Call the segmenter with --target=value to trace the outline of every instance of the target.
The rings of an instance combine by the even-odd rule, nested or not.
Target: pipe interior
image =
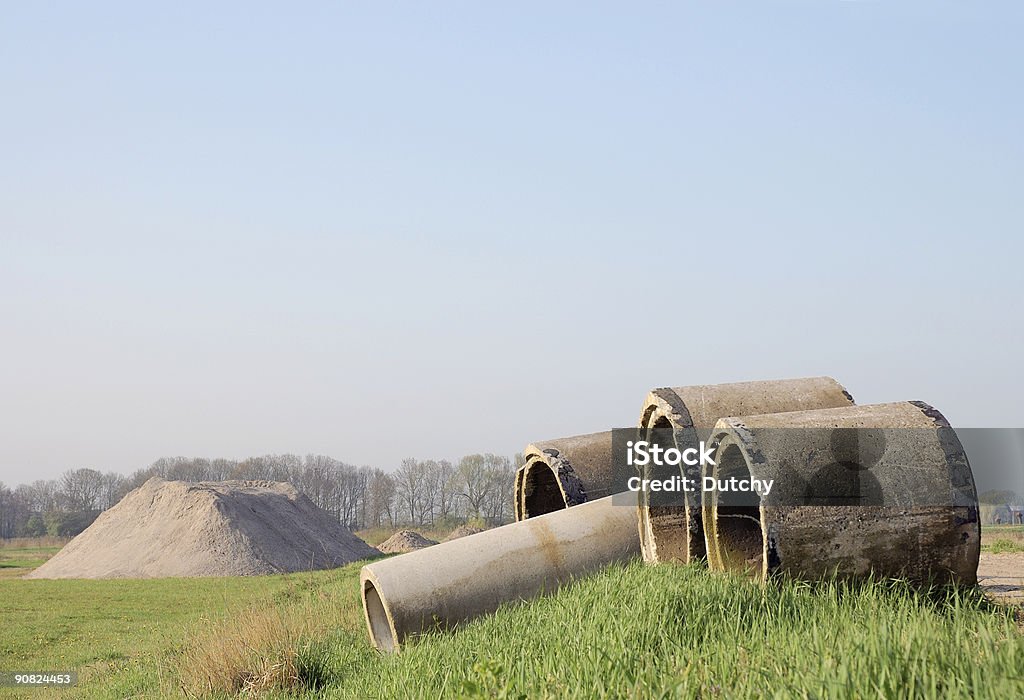
[[[373,636],[379,649],[390,652],[394,651],[396,646],[390,623],[382,601],[376,589],[370,581],[366,581],[364,589],[364,601]]]
[[[648,549],[656,555],[658,561],[674,561],[687,562],[692,558],[688,547],[689,533],[688,521],[681,494],[665,492],[644,493],[643,502],[647,510],[650,534],[653,540]],[[665,445],[667,437],[673,434],[673,427],[668,417],[660,416],[648,427],[647,437],[667,448],[676,446],[673,438]],[[651,475],[663,478],[670,475],[668,471],[663,474]]]
[[[722,565],[728,570],[760,575],[762,568],[764,545],[760,516],[759,499],[756,493],[749,492],[715,492],[715,532]],[[750,473],[741,451],[737,445],[729,444],[717,454],[718,463],[715,472],[717,480],[727,480],[732,477],[739,479],[750,479]]]
[[[560,486],[552,469],[546,464],[542,462],[536,462],[525,473],[523,504],[525,518],[534,517],[567,508]]]

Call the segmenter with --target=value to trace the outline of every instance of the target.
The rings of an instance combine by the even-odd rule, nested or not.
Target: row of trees
[[[499,525],[512,519],[512,490],[517,460],[491,454],[467,455],[458,461],[405,459],[394,473],[371,467],[357,467],[323,455],[300,456],[285,454],[251,458],[240,461],[223,459],[163,458],[129,476],[89,469],[73,469],[54,480],[41,480],[11,488],[0,483],[0,538],[47,535],[72,536],[86,527],[102,512],[152,477],[195,482],[233,479],[287,481],[350,529],[404,525],[429,526],[478,519],[490,525]]]
[[[68,470],[59,480],[40,480],[11,489],[0,483],[0,538],[43,535],[68,536],[75,534],[89,525],[100,512],[116,504],[126,494],[128,480],[120,474],[104,473],[91,469]]]
[[[508,522],[512,517],[514,473],[518,463],[503,456],[474,454],[464,457],[456,464],[444,461],[406,459],[393,475],[378,472],[379,481],[374,485],[383,490],[378,501],[385,510],[374,510],[373,526],[382,524],[381,517],[386,516],[388,524],[403,523],[426,525],[468,518],[480,518],[492,526]]]

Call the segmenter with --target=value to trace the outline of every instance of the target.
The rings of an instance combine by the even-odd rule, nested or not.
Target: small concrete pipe
[[[408,638],[437,627],[442,629],[496,610],[501,603],[530,599],[556,590],[559,586],[613,562],[624,562],[638,557],[639,549],[635,508],[612,504],[611,496],[576,507],[479,533],[363,566],[360,584],[366,623],[372,643],[381,651],[398,651]]]
[[[784,412],[849,406],[854,403],[852,396],[834,378],[816,377],[787,380],[761,381],[655,389],[649,393],[644,403],[639,423],[639,434],[650,441],[657,437],[670,440],[673,444],[664,446],[683,450],[709,438],[717,420],[727,416]],[[640,538],[643,557],[649,563],[667,561],[692,562],[706,556],[701,507],[701,490],[682,495],[638,492]],[[701,474],[699,466],[683,467],[682,477],[699,481]],[[647,478],[668,476],[649,469],[643,474]]]
[[[904,402],[779,414],[724,418],[716,425],[712,439],[716,465],[706,465],[704,474],[715,479],[716,489],[705,495],[703,509],[710,569],[746,572],[764,581],[777,573],[810,580],[835,575],[841,578],[904,577],[916,582],[975,584],[980,548],[980,527],[977,495],[971,469],[957,435],[938,411],[922,402]],[[716,490],[723,483],[737,484],[750,479],[774,482],[768,493]]]
[[[526,462],[515,474],[515,516],[519,521],[613,495],[612,431],[603,432],[531,443],[523,452]]]

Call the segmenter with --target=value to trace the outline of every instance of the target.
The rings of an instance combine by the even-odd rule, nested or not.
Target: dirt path
[[[981,553],[978,574],[979,584],[993,599],[1004,602],[1024,604],[1024,553],[1007,553],[1001,554]]]

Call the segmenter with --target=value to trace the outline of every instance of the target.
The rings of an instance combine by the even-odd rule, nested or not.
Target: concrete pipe
[[[501,603],[530,599],[557,589],[561,585],[613,562],[622,562],[637,558],[639,550],[635,508],[613,505],[611,496],[576,507],[533,518],[366,565],[362,569],[360,582],[366,623],[372,643],[382,651],[397,651],[410,637],[435,628],[448,628],[458,623],[496,610]]]
[[[904,577],[917,582],[975,584],[980,548],[980,530],[977,495],[969,463],[957,435],[938,411],[919,401],[723,419],[716,425],[712,439],[716,464],[706,466],[705,475],[716,480],[703,501],[709,567],[714,570],[745,571],[762,580],[779,573],[810,580],[835,575],[843,578]],[[761,493],[731,488],[753,478],[761,485]],[[764,487],[770,479],[773,485],[766,493]]]
[[[837,382],[829,376],[788,380],[762,381],[655,389],[649,393],[644,403],[639,423],[639,435],[651,441],[673,443],[665,446],[683,450],[709,438],[711,430],[719,419],[730,416],[841,407],[853,405],[853,397]],[[705,550],[700,489],[683,495],[640,492],[638,505],[641,546],[644,559],[649,563],[668,561],[690,562],[705,558]],[[683,467],[682,476],[699,482],[701,475],[699,466]],[[649,468],[643,475],[648,478],[663,478],[668,475]]]
[[[515,483],[515,514],[518,521],[602,498],[613,494],[612,431],[532,443],[523,452],[526,462],[517,472]]]

